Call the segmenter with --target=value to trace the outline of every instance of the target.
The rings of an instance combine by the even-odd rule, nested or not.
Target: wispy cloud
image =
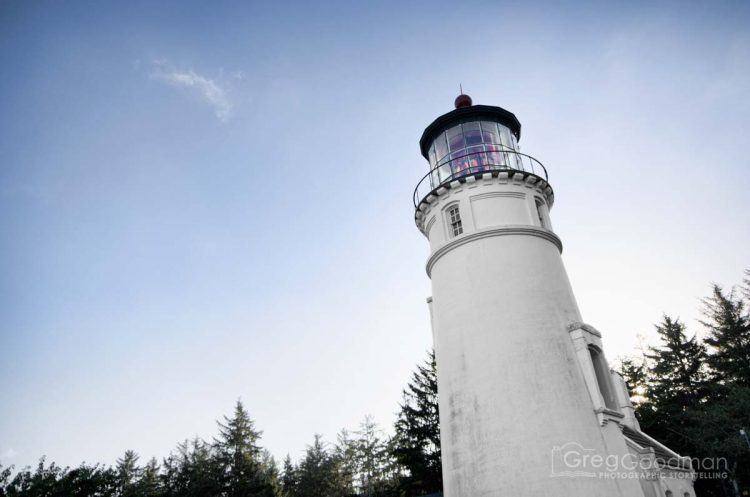
[[[227,93],[227,89],[221,82],[202,75],[191,69],[185,70],[180,70],[172,66],[163,60],[155,60],[152,64],[151,78],[165,83],[171,86],[185,90],[195,95],[212,107],[217,118],[224,122],[229,118],[233,107]]]

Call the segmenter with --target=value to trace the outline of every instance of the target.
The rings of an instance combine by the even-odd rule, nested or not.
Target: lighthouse
[[[425,130],[418,145],[430,167],[414,191],[415,224],[431,245],[426,270],[432,285],[432,296],[428,298],[437,366],[444,491],[446,497],[552,496],[591,497],[693,496],[691,462],[640,431],[623,379],[610,369],[602,347],[602,333],[583,321],[561,257],[563,243],[553,228],[550,213],[556,199],[547,169],[538,160],[520,151],[521,124],[515,114],[497,106],[474,105],[471,98],[462,94],[455,101],[455,109],[436,118]]]

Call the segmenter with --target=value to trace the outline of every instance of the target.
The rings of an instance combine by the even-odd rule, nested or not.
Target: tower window
[[[449,220],[450,227],[451,237],[457,236],[463,233],[462,222],[458,205],[450,208],[448,212]]]
[[[589,351],[600,392],[604,401],[606,407],[614,410],[618,410],[617,404],[609,370],[606,362],[601,351],[597,348],[593,346],[589,346]]]
[[[539,198],[535,198],[535,202],[537,211],[537,216],[539,221],[539,225],[543,228],[547,229],[551,229],[550,226],[548,214],[548,208],[545,202]]]
[[[541,210],[541,204],[539,200],[537,200],[536,203],[537,213],[540,226],[544,227],[544,221]]]

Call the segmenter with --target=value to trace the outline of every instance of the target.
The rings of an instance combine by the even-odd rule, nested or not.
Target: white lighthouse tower
[[[414,191],[415,217],[418,228],[429,240],[431,251],[426,267],[433,286],[430,306],[437,363],[444,487],[445,497],[553,496],[588,497],[693,496],[690,462],[639,431],[623,380],[610,369],[603,353],[600,332],[583,322],[561,258],[562,242],[553,230],[549,213],[555,199],[544,165],[518,150],[522,126],[514,114],[496,106],[473,105],[468,95],[458,96],[454,110],[439,117],[426,128],[420,142],[422,155],[429,161],[430,169]],[[649,466],[670,471],[632,473]]]

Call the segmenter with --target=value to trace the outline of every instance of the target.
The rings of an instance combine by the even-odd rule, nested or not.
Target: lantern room
[[[429,161],[430,171],[426,178],[431,190],[443,184],[467,176],[502,170],[514,170],[532,173],[547,178],[543,166],[532,158],[520,152],[518,142],[520,138],[521,124],[513,113],[499,107],[482,105],[473,105],[470,97],[462,94],[455,100],[456,109],[439,117],[425,129],[420,142],[421,154]]]

